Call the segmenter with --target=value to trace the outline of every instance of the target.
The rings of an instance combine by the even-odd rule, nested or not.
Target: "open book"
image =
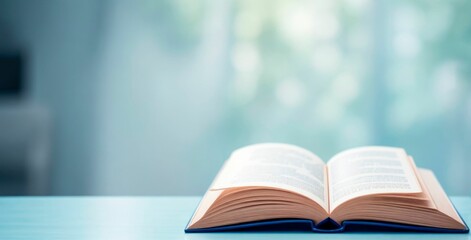
[[[202,200],[185,230],[187,232],[201,232],[227,230],[281,223],[311,223],[312,231],[342,231],[351,226],[369,226],[373,228],[379,226],[385,228],[448,232],[469,232],[468,228],[457,212],[432,172],[429,170],[416,168],[413,159],[401,148],[371,146],[351,149],[339,153],[325,163],[318,156],[307,150],[293,145],[273,143],[267,143],[248,146],[235,151],[226,162]]]

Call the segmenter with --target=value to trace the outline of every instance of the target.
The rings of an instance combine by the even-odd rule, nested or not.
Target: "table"
[[[394,239],[467,239],[471,239],[471,234],[442,234],[420,233],[348,233],[326,234],[297,232],[213,233],[199,233],[185,234],[183,230],[199,201],[201,197],[0,197],[0,239],[114,239],[182,239],[191,240],[214,239]],[[467,223],[471,223],[471,197],[451,197],[452,200],[460,213]]]

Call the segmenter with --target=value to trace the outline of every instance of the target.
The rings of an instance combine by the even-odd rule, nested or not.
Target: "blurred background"
[[[404,147],[415,159],[418,166],[433,169],[450,195],[471,195],[471,165],[471,2],[464,0],[437,1],[423,0],[412,1],[362,0],[300,1],[110,0],[68,0],[0,0],[0,195],[200,195],[204,193],[224,161],[235,148],[258,142],[281,142],[295,144],[313,151],[326,160],[339,151],[360,145],[386,145]]]

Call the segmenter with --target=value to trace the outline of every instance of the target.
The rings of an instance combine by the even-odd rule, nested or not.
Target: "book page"
[[[340,153],[333,157],[328,163],[328,172],[330,200],[330,211],[344,202],[359,196],[384,193],[419,193],[422,191],[407,154],[402,148],[382,147],[363,147],[349,150]]]
[[[326,180],[325,165],[321,159],[312,153],[304,149],[292,145],[271,143],[265,144],[257,144],[242,148],[234,152],[224,166],[216,178],[211,188],[215,190],[236,187],[256,187],[261,186],[279,188],[298,193],[303,195],[315,201],[327,210],[327,196],[325,184]]]

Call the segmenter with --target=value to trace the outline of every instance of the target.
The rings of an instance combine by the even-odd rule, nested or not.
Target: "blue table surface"
[[[189,240],[210,239],[361,239],[389,239],[393,238],[410,239],[471,239],[471,234],[443,234],[421,233],[346,233],[324,234],[305,232],[278,232],[200,233],[185,234],[184,229],[201,197],[0,197],[0,239],[185,239]],[[452,200],[460,213],[467,223],[471,223],[471,197],[451,197]]]

